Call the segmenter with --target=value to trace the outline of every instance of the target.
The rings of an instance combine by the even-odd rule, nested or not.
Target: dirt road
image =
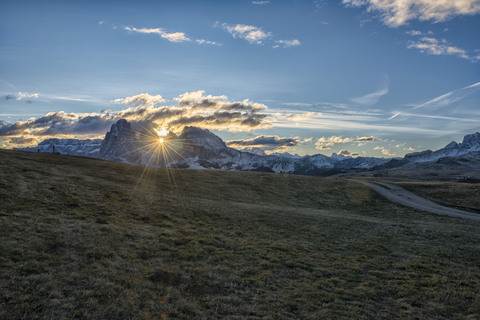
[[[349,179],[349,181],[354,181],[360,183],[369,187],[390,201],[420,210],[436,214],[471,220],[480,222],[480,215],[473,213],[442,206],[436,203],[421,197],[398,186],[385,183],[377,182],[373,183],[360,180],[355,180]]]

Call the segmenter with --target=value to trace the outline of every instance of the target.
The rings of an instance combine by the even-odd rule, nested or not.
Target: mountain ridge
[[[478,157],[477,153],[480,151],[480,133],[476,132],[465,136],[462,143],[451,142],[444,147],[435,151],[427,150],[408,154],[403,158],[352,157],[334,154],[330,156],[319,154],[302,156],[276,153],[268,155],[263,154],[255,150],[239,150],[228,147],[222,139],[208,130],[196,127],[186,126],[178,136],[172,134],[168,136],[168,142],[158,144],[157,138],[145,139],[145,134],[132,130],[130,123],[123,118],[112,125],[110,131],[106,133],[104,139],[85,140],[71,139],[48,139],[43,141],[36,147],[18,149],[28,151],[51,152],[55,145],[55,151],[64,154],[87,156],[109,160],[146,166],[160,167],[254,171],[262,171],[308,175],[329,175],[350,170],[382,170],[420,163],[427,163],[446,158],[468,156]]]

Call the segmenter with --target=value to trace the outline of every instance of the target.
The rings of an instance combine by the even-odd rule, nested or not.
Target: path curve
[[[380,182],[373,183],[361,180],[347,179],[349,181],[357,182],[369,187],[387,199],[391,201],[416,209],[436,214],[443,215],[476,221],[480,221],[480,215],[473,213],[456,209],[443,206],[410,192],[403,188],[398,186]]]

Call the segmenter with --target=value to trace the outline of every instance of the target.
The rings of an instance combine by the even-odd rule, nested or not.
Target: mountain
[[[480,132],[475,132],[477,133],[466,135],[464,138],[462,143],[457,143],[453,141],[448,144],[443,148],[436,151],[427,150],[420,152],[412,153],[405,155],[405,159],[410,163],[414,163],[435,161],[442,158],[449,157],[456,157],[465,155],[472,152],[480,152]]]
[[[131,129],[131,124],[124,119],[120,119],[111,126],[111,130],[107,132],[99,150],[99,157],[103,159],[121,162],[130,163],[143,164],[143,154],[138,143],[141,139],[139,134]]]
[[[51,152],[55,144],[55,151],[64,154],[81,155],[146,166],[203,169],[240,170],[276,172],[306,175],[330,175],[351,170],[382,170],[411,165],[417,163],[426,163],[443,160],[446,164],[449,158],[462,156],[477,159],[480,152],[480,133],[476,133],[465,136],[462,143],[451,142],[445,147],[436,151],[426,151],[408,154],[403,159],[397,158],[351,157],[333,153],[331,157],[320,154],[301,156],[284,153],[276,153],[267,155],[260,149],[239,150],[228,147],[222,139],[208,130],[196,127],[186,126],[179,135],[169,134],[162,143],[157,135],[153,136],[147,132],[140,132],[132,129],[130,123],[122,119],[116,122],[106,134],[104,140],[47,139],[36,147],[20,149],[30,151]],[[463,163],[468,160],[459,160]]]
[[[100,148],[103,140],[99,139],[88,139],[84,140],[74,139],[63,139],[51,138],[43,141],[35,147],[24,148],[18,149],[20,150],[36,152],[45,152],[66,154],[78,156],[98,157]]]

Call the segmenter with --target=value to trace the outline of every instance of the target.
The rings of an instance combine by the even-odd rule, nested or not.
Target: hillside
[[[480,319],[480,223],[428,214],[390,203],[360,184],[339,179],[236,171],[164,169],[137,166],[96,159],[43,153],[0,150],[0,318],[5,319],[262,319],[414,319],[418,318],[455,319]],[[465,201],[478,194],[478,184],[465,189]],[[448,190],[443,190],[442,198],[448,198]]]

